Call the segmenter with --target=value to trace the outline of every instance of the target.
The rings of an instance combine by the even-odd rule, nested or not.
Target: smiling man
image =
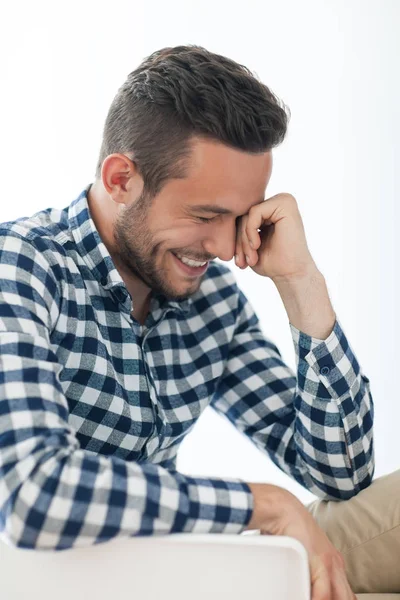
[[[187,160],[184,177],[170,178],[153,199],[144,189],[143,179],[132,153],[112,153],[103,160],[101,177],[89,188],[88,201],[93,221],[123,278],[133,300],[133,315],[140,323],[145,321],[151,296],[157,293],[179,300],[192,296],[199,288],[210,263],[217,257],[226,261],[231,260],[235,252],[238,220],[254,206],[261,202],[272,171],[272,151],[252,155],[197,134],[187,141],[190,156]]]
[[[398,474],[373,483],[373,404],[368,377],[364,375],[332,307],[325,281],[309,251],[296,199],[288,192],[264,199],[272,168],[272,149],[285,138],[289,112],[283,103],[245,67],[197,46],[183,46],[156,51],[131,73],[118,91],[107,116],[95,178],[66,209],[45,209],[33,216],[2,225],[0,233],[0,523],[2,539],[18,547],[63,549],[102,542],[120,536],[197,532],[239,533],[246,529],[297,537],[309,551],[314,598],[354,598],[345,574],[355,588],[399,584],[395,547],[398,542],[385,537],[385,567],[359,575],[364,555],[349,551],[366,532],[364,515],[399,484]],[[321,499],[306,508],[288,491],[271,484],[248,483],[238,479],[189,477],[175,471],[178,447],[207,405],[226,417],[281,469]],[[273,280],[286,307],[297,359],[297,374],[284,363],[276,345],[261,331],[258,319],[230,269],[215,260],[230,261],[234,256],[238,268],[252,268],[260,277],[260,294],[265,276]],[[395,508],[368,530],[368,541],[394,529]]]

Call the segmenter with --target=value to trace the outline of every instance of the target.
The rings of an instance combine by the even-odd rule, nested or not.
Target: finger
[[[350,587],[345,571],[340,567],[334,569],[333,577],[334,596],[334,600],[353,600],[356,598],[353,592]]]
[[[331,588],[331,584],[328,572],[322,560],[317,555],[310,560],[311,581],[312,600],[333,600]]]
[[[351,592],[349,587],[343,579],[340,574],[339,569],[332,569],[332,582],[333,596],[333,600],[352,600]]]
[[[257,263],[258,259],[258,254],[256,250],[251,247],[249,239],[247,233],[247,223],[250,216],[246,215],[243,218],[241,226],[241,238],[242,246],[245,257],[246,263],[251,266],[253,266]]]
[[[258,217],[255,212],[250,212],[247,220],[246,227],[246,234],[249,244],[252,249],[256,250],[260,247],[261,243],[261,237],[259,231],[262,225],[269,224],[269,220],[265,221],[258,215]]]
[[[242,227],[241,220],[242,222],[242,217],[237,220],[236,229],[236,234],[235,257],[235,262],[238,267],[242,269],[246,268],[248,266],[246,260],[242,244]]]
[[[254,234],[265,225],[274,225],[291,211],[295,211],[300,214],[296,200],[291,194],[285,193],[279,193],[252,207],[249,211],[248,232],[248,236],[256,246],[258,237]]]
[[[277,208],[277,204],[273,201],[269,200],[252,207],[248,214],[248,219],[246,223],[246,233],[249,240],[250,244],[254,249],[258,249],[261,243],[261,238],[259,230],[265,226],[274,224],[274,214]]]

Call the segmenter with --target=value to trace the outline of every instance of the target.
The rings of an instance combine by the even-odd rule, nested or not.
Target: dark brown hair
[[[96,170],[96,179],[100,179],[102,163],[107,156],[115,152],[130,153],[144,181],[144,188],[150,196],[156,195],[167,180],[173,177],[184,177],[186,161],[190,156],[190,139],[194,136],[217,140],[231,147],[252,153],[266,152],[281,143],[285,137],[290,111],[248,68],[228,58],[208,51],[200,46],[190,45],[164,48],[151,54],[130,74],[118,91],[111,105],[104,125],[102,145]]]

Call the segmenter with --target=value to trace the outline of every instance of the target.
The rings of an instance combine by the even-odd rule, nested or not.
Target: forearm
[[[294,281],[275,281],[292,325],[299,373],[295,405],[298,411],[304,415],[313,414],[320,426],[323,422],[327,435],[329,429],[330,453],[318,452],[318,468],[315,464],[315,456],[309,452],[310,438],[320,450],[318,437],[315,433],[315,422],[307,426],[308,419],[300,419],[296,428],[297,434],[296,445],[300,444],[299,453],[306,464],[314,465],[309,472],[322,491],[330,496],[344,499],[354,492],[347,487],[346,478],[350,476],[355,493],[367,486],[373,477],[374,461],[372,441],[373,402],[368,380],[364,375],[332,308],[325,281],[321,273],[316,269],[310,269],[308,276]],[[335,474],[330,476],[323,468],[331,466],[332,452],[335,456]],[[308,336],[324,341],[316,346]],[[329,409],[329,420],[324,416]]]
[[[333,329],[336,320],[336,316],[329,297],[325,279],[320,271],[316,267],[311,269],[306,275],[295,278],[274,278],[273,280],[280,294],[289,318],[289,322],[303,332],[312,337],[324,340],[329,336]]]

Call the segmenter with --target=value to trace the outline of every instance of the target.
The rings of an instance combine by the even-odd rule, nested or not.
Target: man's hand
[[[236,264],[241,268],[245,268],[249,265],[258,274],[272,279],[277,278],[289,279],[302,277],[316,267],[308,248],[303,224],[296,200],[290,193],[280,193],[252,207],[249,212],[238,220],[237,226],[236,249]]]
[[[309,251],[302,220],[295,198],[291,194],[281,193],[253,206],[248,213],[239,219],[236,229],[236,263],[241,269],[249,265],[259,275],[270,277],[276,285],[283,302],[291,324],[304,333],[324,341],[332,332],[336,319],[336,315],[331,304],[326,284]]]
[[[326,535],[306,508],[294,495],[282,488],[265,484],[248,484],[254,497],[254,508],[252,517],[247,529],[259,529],[262,534],[279,535],[293,537],[302,543],[309,555],[310,573],[312,593],[312,600],[356,600],[356,597],[352,591],[346,577],[344,560],[341,554],[332,544]]]

